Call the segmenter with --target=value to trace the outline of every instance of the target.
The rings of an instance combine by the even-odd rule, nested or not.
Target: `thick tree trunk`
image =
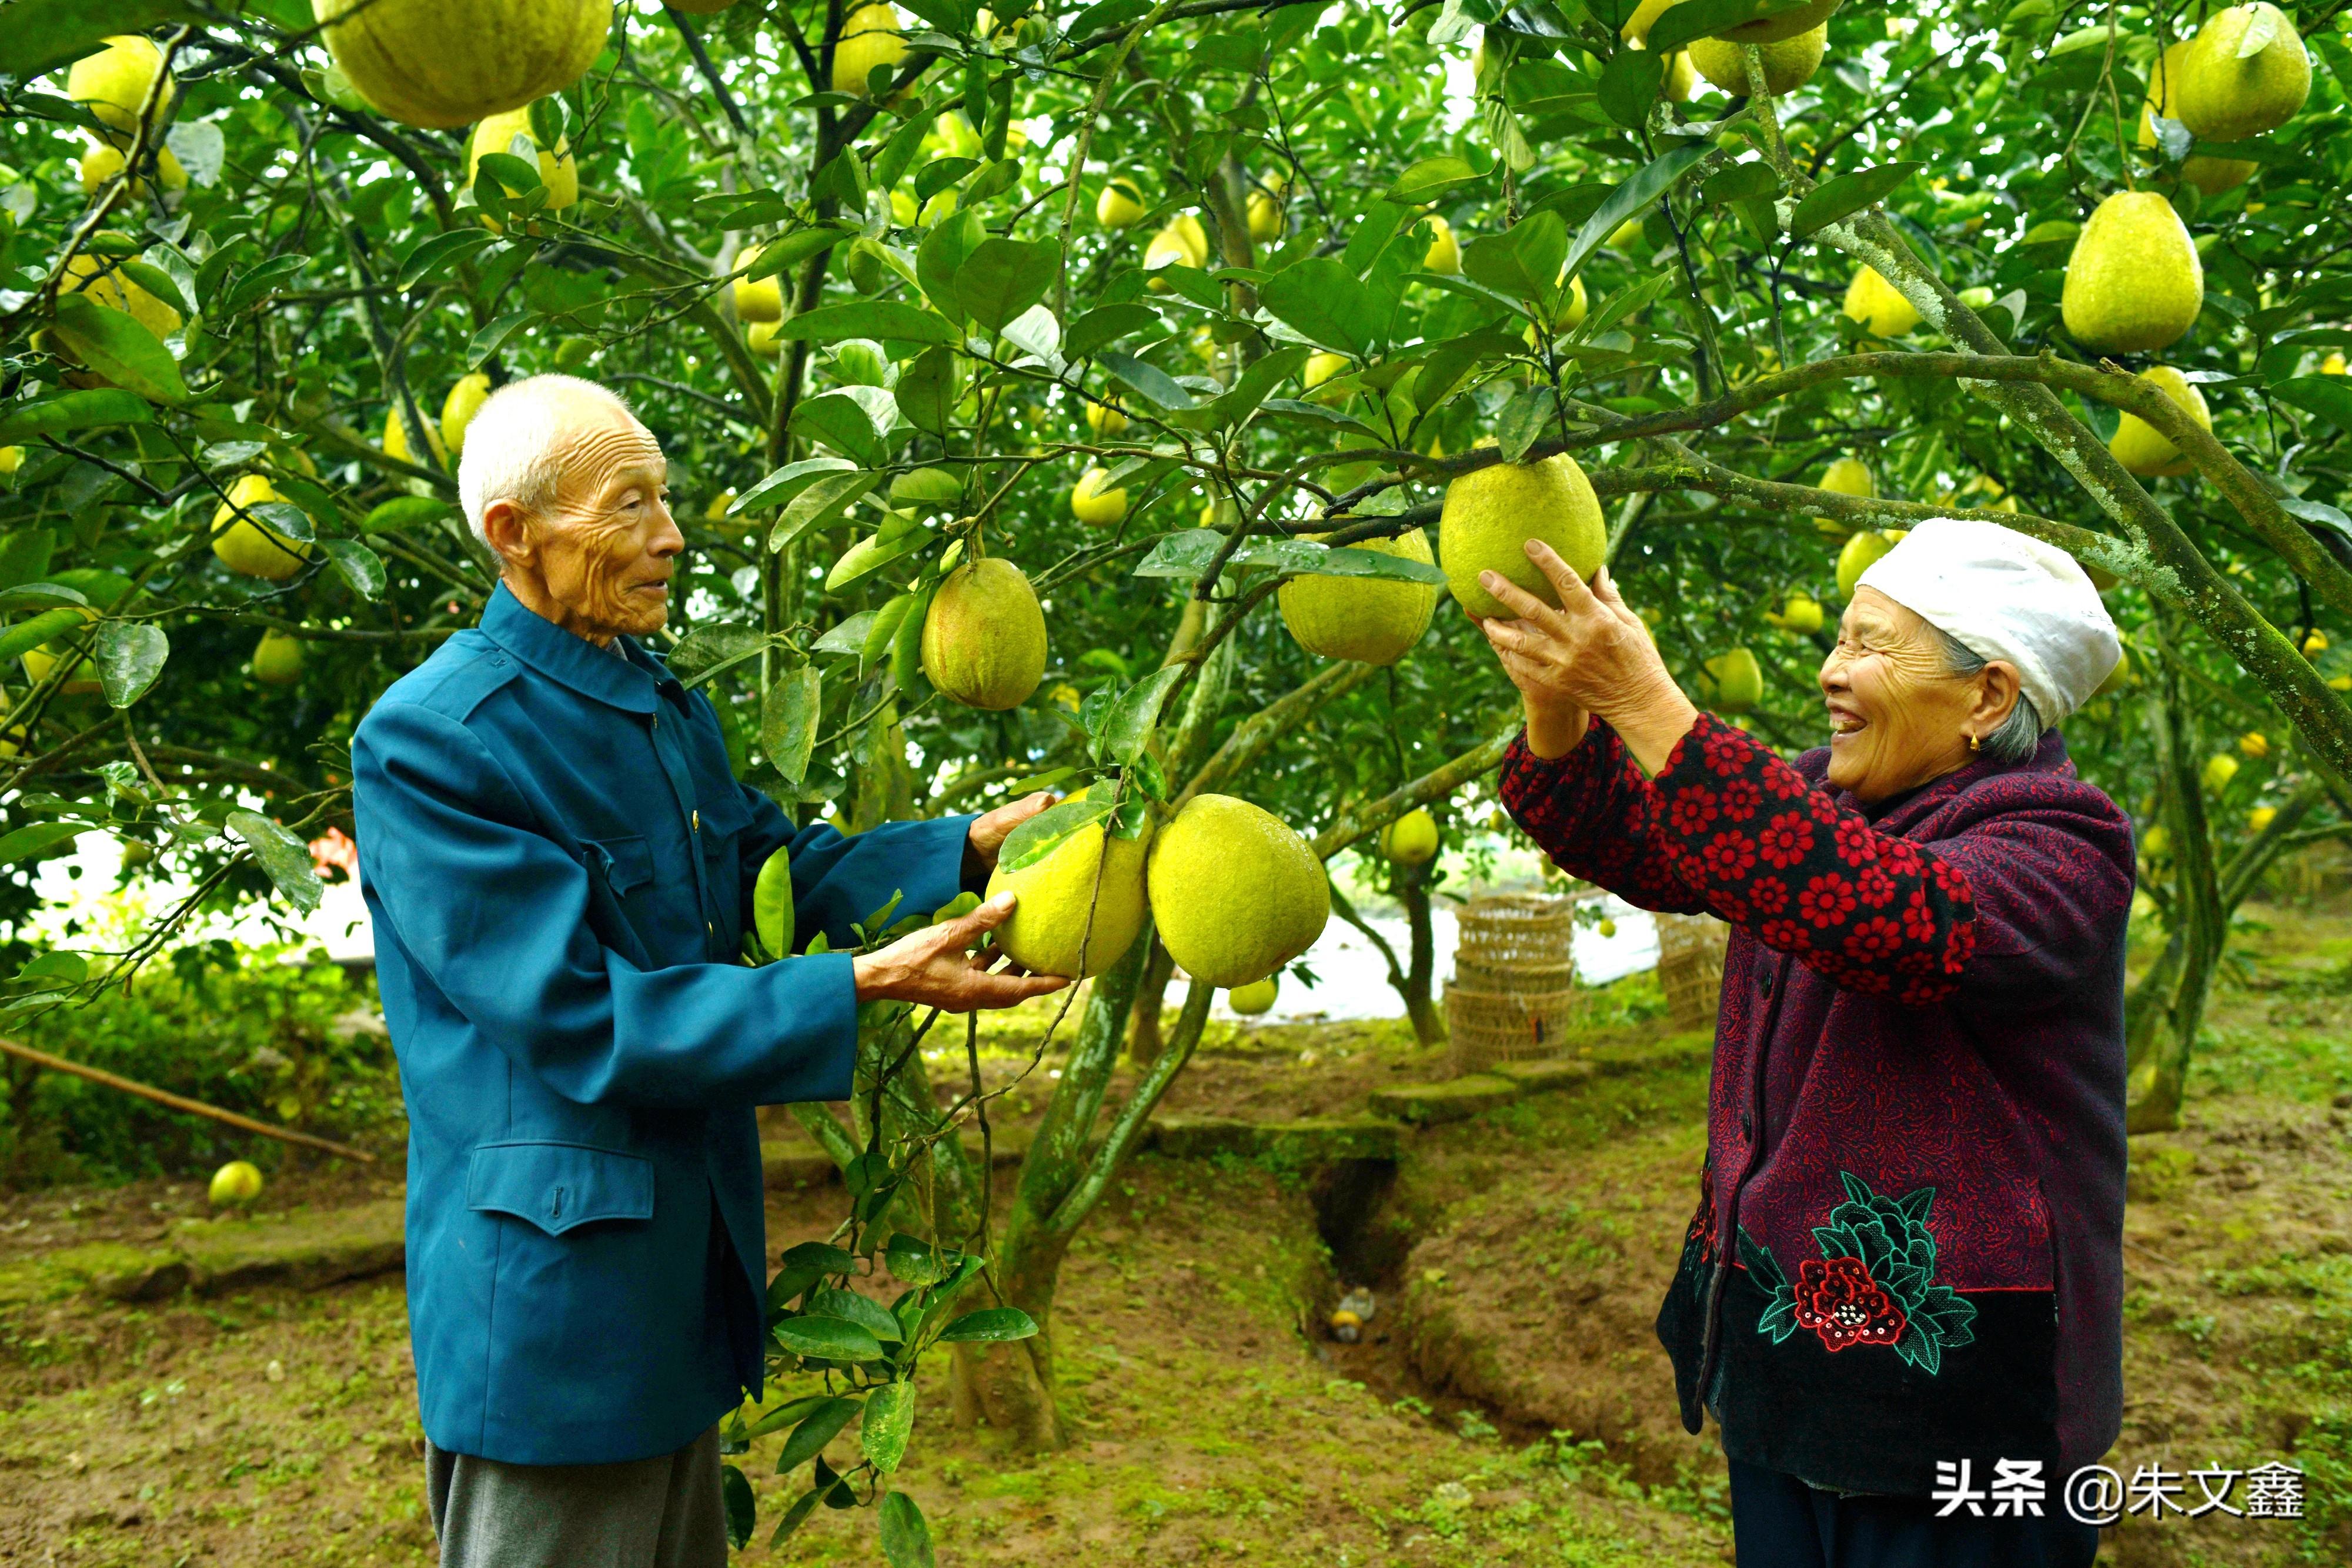
[[[1128,1050],[1130,1060],[1140,1067],[1155,1059],[1162,1045],[1161,1019],[1166,988],[1174,975],[1174,961],[1155,937],[1151,943],[1150,955],[1134,1002],[1128,1040]]]
[[[2168,967],[2165,954],[2126,1006],[2127,1093],[2126,1127],[2131,1132],[2169,1130],[2179,1126],[2186,1074],[2223,943],[2226,922],[2205,806],[2193,718],[2185,703],[2164,614],[2153,618],[2158,645],[2146,705],[2158,765],[2162,812],[2173,845],[2172,925],[2180,956]]]
[[[953,1418],[961,1427],[986,1427],[1006,1433],[1023,1450],[1051,1452],[1066,1445],[1067,1431],[1054,1392],[1054,1301],[1066,1245],[1055,1241],[1051,1247],[1029,1247],[1019,1272],[1001,1269],[1002,1300],[986,1302],[1021,1308],[1038,1324],[1038,1333],[1029,1341],[996,1345],[961,1344],[954,1347],[950,1383]]]

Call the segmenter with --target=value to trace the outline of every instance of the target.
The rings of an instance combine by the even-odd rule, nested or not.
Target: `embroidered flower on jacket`
[[[1723,832],[1715,835],[1701,850],[1701,860],[1712,875],[1727,880],[1744,877],[1756,864],[1756,851],[1748,836],[1737,832]]]
[[[1832,873],[1812,878],[1798,895],[1798,906],[1804,917],[1816,927],[1825,927],[1836,924],[1855,912],[1856,901],[1853,885],[1843,877]]]
[[[1668,806],[1669,823],[1675,833],[1685,838],[1695,836],[1711,824],[1717,813],[1716,799],[1712,791],[1701,787],[1693,787],[1675,792]]]
[[[1896,1344],[1906,1324],[1903,1311],[1857,1257],[1801,1261],[1792,1292],[1794,1316],[1798,1326],[1814,1331],[1827,1349],[1834,1353],[1856,1344]]]
[[[1909,1364],[1931,1375],[1939,1372],[1944,1353],[1972,1343],[1975,1307],[1949,1287],[1933,1283],[1937,1247],[1927,1223],[1936,1189],[1924,1186],[1898,1198],[1878,1194],[1853,1173],[1839,1173],[1847,1196],[1812,1232],[1823,1257],[1801,1261],[1793,1284],[1770,1250],[1739,1228],[1737,1256],[1754,1283],[1769,1297],[1758,1322],[1759,1332],[1779,1345],[1801,1328],[1811,1330],[1831,1353],[1859,1345],[1888,1345]]]
[[[1778,915],[1786,912],[1790,894],[1785,882],[1777,877],[1762,876],[1756,879],[1748,889],[1750,906],[1759,914],[1766,915]]]
[[[1741,777],[1727,781],[1719,792],[1718,804],[1726,820],[1734,822],[1743,822],[1753,817],[1761,807],[1763,794],[1752,778]]]

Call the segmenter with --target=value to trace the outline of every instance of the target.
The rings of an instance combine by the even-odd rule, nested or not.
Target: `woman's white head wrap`
[[[1861,575],[1857,586],[1875,589],[1989,661],[2008,661],[2019,670],[2021,688],[2046,726],[2053,726],[2081,706],[2117,665],[2122,652],[2116,630],[2084,570],[2067,551],[2005,527],[1972,519],[1934,518],[1921,524]]]

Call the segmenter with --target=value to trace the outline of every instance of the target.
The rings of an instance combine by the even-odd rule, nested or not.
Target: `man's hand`
[[[970,849],[984,867],[993,869],[1003,841],[1018,826],[1055,804],[1056,798],[1051,791],[1040,790],[979,816],[972,821],[967,837]]]
[[[892,999],[935,1007],[951,1013],[1005,1008],[1062,988],[1070,983],[1066,977],[1030,976],[1003,955],[966,951],[986,932],[1002,924],[1013,912],[1017,895],[1006,890],[967,915],[918,931],[874,953],[856,957],[854,967],[856,1000]],[[1041,795],[1002,809],[992,817],[1029,806],[1032,816],[1045,798]]]

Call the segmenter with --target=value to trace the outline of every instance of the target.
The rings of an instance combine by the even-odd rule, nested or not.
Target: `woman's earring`
[[[1972,754],[1979,753],[1981,747],[1981,741],[1980,737],[1974,733],[1969,733],[1967,737],[1967,748]]]

